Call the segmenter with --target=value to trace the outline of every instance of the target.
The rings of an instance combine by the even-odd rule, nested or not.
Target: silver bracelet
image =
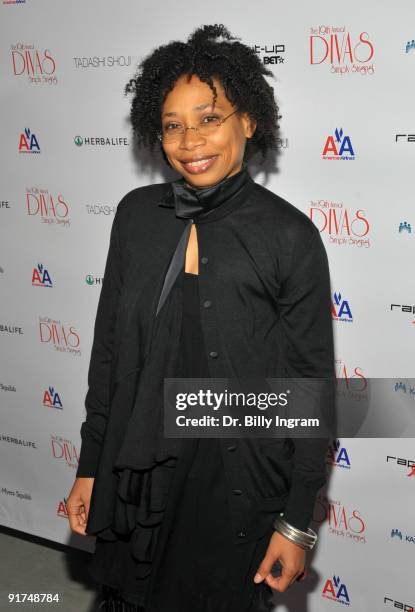
[[[317,536],[316,532],[309,528],[308,527],[307,532],[300,530],[289,524],[283,517],[283,512],[273,521],[273,526],[275,530],[304,549],[312,549],[317,541],[318,536]]]

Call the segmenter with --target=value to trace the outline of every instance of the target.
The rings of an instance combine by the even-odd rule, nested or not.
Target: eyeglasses
[[[199,121],[199,125],[197,126],[185,127],[179,123],[175,122],[168,122],[162,128],[162,132],[158,134],[159,140],[165,143],[170,143],[179,140],[185,132],[189,129],[195,130],[199,134],[203,136],[210,136],[215,133],[220,126],[230,117],[236,113],[239,110],[237,109],[222,119],[218,116],[214,114],[204,115]]]

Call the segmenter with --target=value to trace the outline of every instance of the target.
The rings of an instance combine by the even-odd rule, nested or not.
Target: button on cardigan
[[[305,214],[285,200],[248,177],[241,194],[224,202],[203,219],[195,220],[198,235],[200,312],[210,376],[214,378],[271,378],[298,377],[335,378],[329,268],[326,252],[318,229]],[[169,466],[170,454],[159,455],[156,446],[157,430],[150,430],[151,405],[156,393],[161,402],[163,376],[169,377],[181,314],[180,293],[170,294],[161,312],[165,317],[155,317],[157,304],[169,264],[187,220],[176,218],[170,182],[133,189],[124,196],[118,206],[112,226],[103,284],[98,304],[88,376],[88,390],[85,400],[86,418],[81,427],[82,444],[77,476],[95,476],[87,529],[91,536],[111,529],[120,471],[124,468],[139,469],[164,461]],[[326,453],[329,440],[325,438],[219,439],[228,487],[228,497],[235,543],[260,538],[280,511],[293,526],[304,530],[310,525],[317,492],[327,481]],[[147,399],[138,411],[137,392]],[[159,389],[154,389],[154,380],[159,381]]]

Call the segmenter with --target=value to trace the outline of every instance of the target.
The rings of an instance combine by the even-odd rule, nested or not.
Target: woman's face
[[[181,174],[189,185],[198,188],[203,188],[213,186],[224,178],[233,175],[241,169],[245,149],[246,139],[252,137],[255,130],[255,122],[246,114],[235,113],[219,126],[216,131],[208,136],[199,134],[197,130],[187,130],[173,142],[163,142],[163,149],[172,167]],[[228,100],[218,79],[212,79],[217,91],[217,100],[213,109],[213,93],[208,84],[203,82],[194,74],[188,83],[184,74],[176,82],[174,87],[167,96],[162,107],[162,115],[161,119],[163,127],[170,123],[175,123],[188,127],[197,127],[205,117],[213,114],[221,119],[231,114],[236,109]],[[197,165],[191,163],[204,160]]]

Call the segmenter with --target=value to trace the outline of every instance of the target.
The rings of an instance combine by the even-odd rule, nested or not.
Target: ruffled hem
[[[132,557],[136,562],[136,579],[143,579],[149,576],[165,511],[169,489],[176,465],[177,459],[172,458],[162,464],[155,465],[152,469],[140,470],[129,468],[124,468],[118,471],[119,480],[114,504],[112,524],[94,534],[103,540],[114,541],[121,539],[130,543],[130,552]]]
[[[101,586],[101,591],[103,599],[100,604],[99,610],[103,612],[144,612],[144,606],[138,604],[134,604],[125,600],[117,589],[105,584]]]

